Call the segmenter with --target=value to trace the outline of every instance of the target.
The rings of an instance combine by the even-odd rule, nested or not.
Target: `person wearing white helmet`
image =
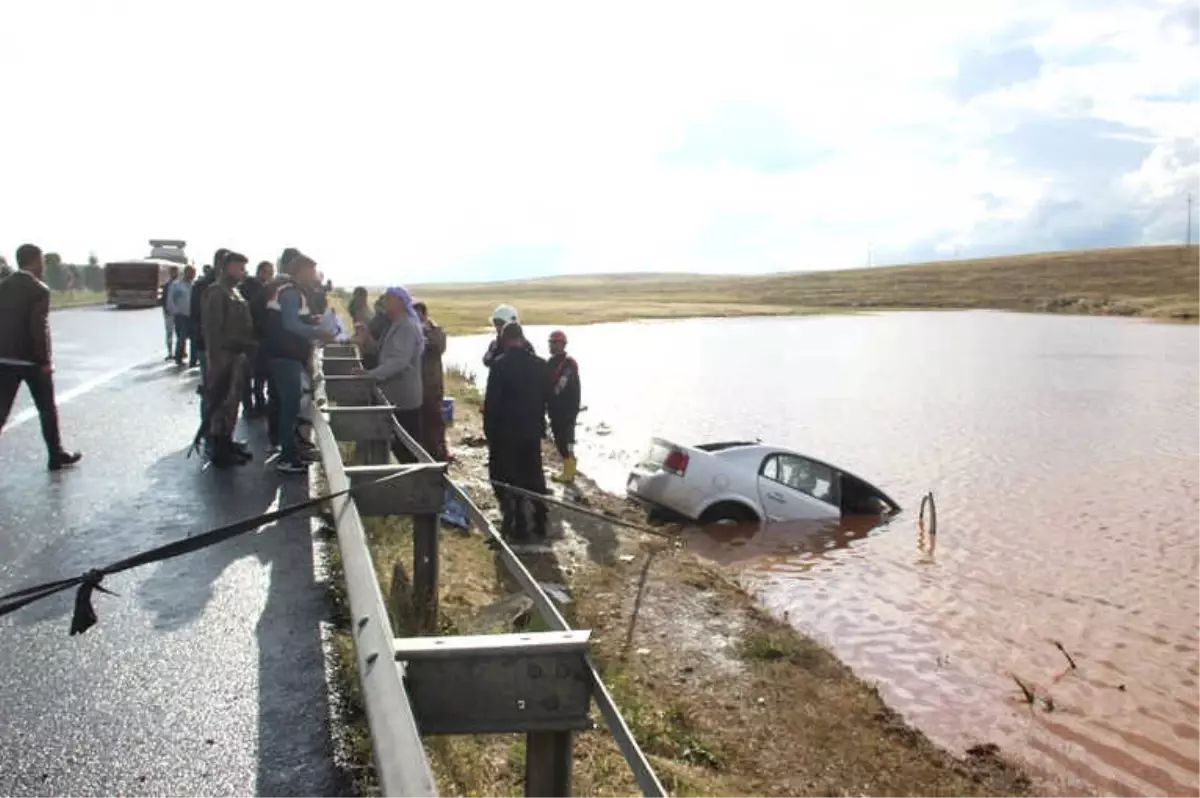
[[[517,309],[511,305],[501,304],[495,308],[491,316],[491,320],[496,332],[496,337],[491,341],[483,358],[483,363],[486,368],[491,368],[495,360],[504,350],[501,341],[501,334],[505,326],[510,323],[519,323],[519,319]],[[526,339],[524,346],[531,354],[537,354],[534,348]]]

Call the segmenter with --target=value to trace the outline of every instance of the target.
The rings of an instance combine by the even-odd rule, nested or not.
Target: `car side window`
[[[780,454],[772,458],[775,462],[773,474],[768,474],[766,467],[763,472],[765,476],[790,488],[826,502],[834,502],[833,486],[836,475],[831,467],[798,456]]]
[[[765,460],[760,472],[762,476],[773,481],[779,481],[778,477],[779,459],[778,455],[770,455]]]

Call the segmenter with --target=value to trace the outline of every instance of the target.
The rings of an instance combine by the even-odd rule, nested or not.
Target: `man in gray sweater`
[[[359,343],[366,353],[376,354],[378,365],[368,370],[358,369],[357,373],[369,375],[378,383],[385,397],[395,407],[394,414],[401,426],[419,443],[423,442],[421,413],[423,402],[422,362],[425,346],[425,339],[420,321],[411,296],[405,288],[394,286],[386,290],[383,297],[383,309],[390,323],[380,340],[376,341],[368,335],[360,336]],[[417,462],[406,447],[397,442],[391,447],[396,460],[401,463]]]

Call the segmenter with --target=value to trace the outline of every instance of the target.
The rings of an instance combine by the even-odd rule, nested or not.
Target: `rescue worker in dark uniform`
[[[495,339],[490,342],[483,358],[483,364],[486,368],[490,368],[495,360],[504,350],[501,338],[502,331],[507,324],[519,322],[517,310],[512,305],[500,305],[493,312],[491,320],[497,334]],[[531,355],[536,353],[532,345],[526,341],[523,345]]]
[[[541,442],[544,435],[548,379],[545,361],[530,351],[519,322],[511,322],[504,327],[499,339],[502,349],[492,363],[485,393],[484,410],[484,432],[489,448],[489,478],[538,494],[547,494],[547,489],[542,464]],[[517,540],[542,539],[546,538],[547,508],[544,502],[520,496],[493,484],[502,515],[501,534],[507,539]],[[526,504],[532,504],[532,530],[526,523]]]
[[[581,388],[578,363],[566,353],[567,337],[561,330],[555,330],[549,337],[550,358],[547,363],[550,375],[549,392],[547,407],[551,431],[557,451],[562,459],[562,473],[551,477],[556,483],[573,484],[576,473],[576,460],[574,455],[575,429],[581,401]]]
[[[211,442],[211,457],[213,465],[219,467],[245,464],[252,459],[249,448],[233,439],[244,382],[256,347],[253,322],[249,306],[237,287],[244,278],[247,257],[235,252],[225,252],[215,283],[206,291],[202,300],[202,322],[205,345],[208,436]]]

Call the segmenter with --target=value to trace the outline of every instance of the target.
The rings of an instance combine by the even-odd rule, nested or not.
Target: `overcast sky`
[[[422,282],[619,271],[759,272],[842,267],[886,263],[1046,249],[1181,241],[1187,192],[1200,181],[1200,25],[1195,2],[1044,0],[632,3],[221,2],[71,2],[16,0],[0,4],[0,250],[8,256],[27,239],[72,261],[145,256],[149,237],[183,237],[198,264],[226,245],[258,260],[295,245],[312,254],[336,283]]]

